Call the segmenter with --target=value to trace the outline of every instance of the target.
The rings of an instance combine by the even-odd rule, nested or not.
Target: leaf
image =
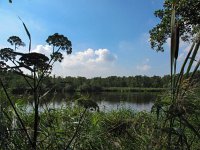
[[[173,62],[174,58],[176,43],[176,31],[175,20],[175,16],[176,10],[175,12],[175,8],[173,5],[173,8],[171,18],[171,60],[173,65]]]
[[[17,99],[15,102],[15,105],[20,106],[25,106],[25,101],[21,99]]]
[[[183,63],[179,74],[178,77],[176,84],[176,88],[178,86],[177,90],[178,88],[179,90],[180,83],[182,79],[184,74],[184,70],[186,65],[193,50],[195,45],[195,43],[194,41],[185,59]],[[179,83],[179,87],[178,85]]]
[[[175,54],[174,55],[176,56],[174,56],[177,61],[178,56],[179,46],[179,24],[177,24],[175,30]]]
[[[200,132],[199,134],[198,129],[197,131],[191,123],[190,125],[190,123],[187,119],[182,116],[181,119],[184,121],[185,125],[195,133],[200,140]]]
[[[175,17],[176,11],[175,10],[175,6],[173,5],[171,19],[171,34],[173,30],[173,28],[175,25]]]
[[[192,71],[191,80],[197,71],[200,65],[200,59],[195,67],[193,73]]]
[[[188,75],[190,71],[196,56],[200,46],[200,40],[199,40],[196,45],[193,52],[190,62],[187,69],[186,75]]]
[[[173,66],[174,62],[176,47],[176,27],[173,27],[171,35],[171,60],[173,62],[171,62]]]
[[[175,4],[173,4],[171,17],[171,46],[170,57],[171,55],[170,60],[170,64],[171,62],[170,66],[171,70],[170,68],[171,72],[171,89],[173,94],[174,85],[173,82],[174,84],[173,75],[173,69],[175,64],[176,66],[176,61],[174,64],[174,59],[176,44],[175,46],[176,41],[175,34],[176,36],[175,30],[176,32],[175,25],[175,12],[176,14],[175,8]]]
[[[25,30],[29,39],[29,53],[31,49],[31,36],[25,24],[20,17],[19,18],[22,22]]]

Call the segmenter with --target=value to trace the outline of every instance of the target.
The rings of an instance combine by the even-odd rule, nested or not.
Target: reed
[[[188,96],[194,89],[196,85],[193,77],[199,68],[200,63],[200,59],[196,57],[199,50],[200,40],[199,36],[200,32],[198,32],[194,41],[187,55],[182,64],[180,71],[178,73],[177,66],[177,60],[179,52],[179,37],[180,39],[179,32],[179,19],[176,15],[178,1],[174,0],[172,3],[171,22],[171,48],[170,57],[171,87],[171,91],[169,96],[170,98],[170,102],[165,109],[165,123],[161,126],[161,130],[167,133],[167,149],[172,149],[176,147],[175,144],[182,149],[190,149],[191,145],[190,146],[188,137],[186,133],[189,129],[198,139],[200,139],[199,128],[197,127],[195,122],[192,122],[191,118],[194,114],[188,113],[193,108],[188,108],[187,104],[194,103],[194,100],[188,101],[189,97]],[[157,114],[161,108],[160,105],[159,105]]]

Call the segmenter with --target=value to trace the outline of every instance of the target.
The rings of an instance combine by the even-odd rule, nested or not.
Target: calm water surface
[[[83,95],[88,97],[92,100],[97,102],[99,106],[101,111],[108,111],[122,108],[131,109],[138,111],[147,110],[145,111],[150,111],[153,104],[156,99],[157,95],[158,94],[152,93],[143,93],[125,92],[100,92],[102,93],[83,94]],[[68,93],[64,94],[57,94],[46,99],[52,99],[51,101],[47,100],[49,102],[43,102],[43,105],[47,104],[49,106],[47,107],[58,108],[68,105],[69,106],[73,106],[75,98],[78,97],[80,97],[80,94],[73,94]]]

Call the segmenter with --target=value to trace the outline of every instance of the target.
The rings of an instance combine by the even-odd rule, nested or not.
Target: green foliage
[[[71,54],[72,50],[72,49],[71,45],[72,47],[71,41],[69,41],[67,37],[64,36],[57,33],[56,33],[53,35],[49,36],[47,40],[46,41],[48,44],[53,46],[53,53],[57,55],[55,56],[58,56],[58,53],[60,49],[64,51],[66,50],[67,54]],[[54,51],[55,46],[56,47],[58,47],[58,50],[56,51]]]
[[[105,113],[106,112],[94,112],[86,111],[80,125],[79,131],[70,146],[71,149],[86,149],[90,150],[97,149],[119,149],[123,150],[140,149],[167,149],[167,142],[168,133],[171,132],[173,133],[172,139],[171,148],[177,149],[180,145],[177,145],[177,137],[183,134],[187,137],[187,141],[190,146],[190,149],[197,149],[200,144],[198,139],[191,130],[186,128],[184,132],[178,127],[168,128],[166,122],[166,118],[165,113],[161,114],[164,116],[156,120],[156,115],[151,113],[143,112],[136,113],[130,110],[119,109],[117,110]],[[81,116],[79,115],[85,110],[80,107],[73,107],[73,108],[66,106],[60,109],[50,108],[47,105],[40,114],[40,133],[38,136],[38,149],[64,149],[66,146],[66,142],[69,142],[74,134]],[[8,122],[4,122],[6,126],[10,124],[9,129],[9,133],[7,136],[8,141],[4,141],[4,148],[9,149],[14,149],[18,148],[25,149],[28,147],[25,139],[21,137],[22,132],[20,130],[16,130],[16,126],[20,125],[16,122],[12,122],[12,124]],[[34,118],[34,113],[30,112],[22,111],[20,107],[17,107],[28,129],[31,129]],[[199,122],[195,116],[190,117],[190,122],[198,126],[198,122]],[[11,118],[15,116],[14,113],[9,113],[9,117]],[[20,99],[16,105],[21,105]],[[175,125],[179,126],[179,124],[176,120]],[[13,123],[16,125],[14,129]],[[167,127],[163,127],[164,124]],[[6,111],[9,112],[8,108]]]
[[[163,88],[167,88],[169,84],[170,78],[171,77],[168,75],[163,77],[155,76],[150,77],[144,76],[139,76],[141,77],[136,76],[124,77],[112,77],[103,78],[97,77],[89,79],[87,79],[83,77],[64,77],[66,78],[59,77],[55,77],[55,78],[51,76],[46,77],[43,81],[43,89],[48,88],[54,86],[54,89],[58,92],[71,92],[75,91],[88,92],[97,92],[111,89],[115,89],[117,86],[120,92],[121,89],[133,91],[139,89],[139,91],[143,89],[143,91],[148,89],[148,87],[150,91],[154,89],[158,88],[158,90]],[[20,85],[24,85],[21,87],[26,87],[27,85],[26,81],[22,80],[24,79],[19,76],[15,76],[17,75],[12,73],[14,72],[7,71],[9,72],[4,72],[4,75],[6,78],[7,83],[9,87],[14,89],[18,88],[17,84],[15,84],[16,80]],[[45,64],[46,62],[41,60],[42,61],[41,63],[37,62],[35,63],[38,63],[39,70],[43,70],[47,67],[41,67],[43,66],[47,66]],[[1,68],[5,68],[3,65],[3,63]],[[51,71],[51,68],[49,68],[49,71]],[[42,66],[40,64],[43,64]],[[198,74],[200,73],[199,71]]]
[[[38,142],[38,138],[40,133],[39,128],[40,130],[40,114],[39,110],[41,98],[47,95],[52,89],[48,90],[43,94],[41,90],[43,85],[42,83],[46,76],[50,74],[53,64],[57,61],[61,62],[63,58],[62,53],[60,53],[60,50],[65,51],[69,54],[72,52],[71,43],[67,38],[62,35],[57,34],[57,33],[48,37],[47,42],[49,45],[53,45],[53,50],[50,58],[44,55],[39,53],[31,52],[31,36],[24,22],[22,21],[25,30],[29,39],[29,52],[27,53],[15,52],[21,46],[26,46],[19,37],[15,36],[11,36],[8,40],[10,44],[15,46],[15,49],[7,48],[0,49],[0,53],[1,65],[0,71],[5,75],[6,71],[11,74],[15,73],[24,79],[26,85],[18,87],[17,93],[19,93],[19,89],[24,91],[23,95],[27,87],[30,89],[32,96],[34,108],[33,109],[33,119],[29,122],[30,126],[28,128],[25,120],[23,120],[25,113],[24,115],[25,110],[22,104],[22,100],[16,100],[16,102],[13,102],[12,98],[8,92],[7,86],[9,85],[4,84],[5,79],[1,75],[0,82],[1,86],[9,103],[11,108],[9,110],[13,111],[13,115],[12,113],[10,118],[7,112],[7,117],[13,124],[13,128],[7,130],[12,132],[13,131],[18,130],[22,133],[17,138],[15,136],[15,134],[6,139],[14,140],[12,138],[16,138],[15,142],[11,142],[11,145],[8,145],[8,147],[3,147],[6,149],[28,149],[28,148],[36,150],[39,145]],[[29,71],[28,75],[23,73],[24,70]],[[25,140],[20,139],[25,135]],[[1,109],[0,113],[4,112]],[[57,48],[57,50],[54,49]]]
[[[167,93],[165,97],[163,97],[155,103],[155,112],[157,116],[158,123],[157,124],[157,133],[159,136],[159,143],[162,143],[162,146],[158,146],[158,149],[198,149],[200,138],[200,132],[199,134],[200,127],[198,121],[200,119],[198,113],[200,109],[199,104],[200,100],[194,92],[197,91],[199,85],[196,81],[195,76],[199,67],[200,60],[197,56],[197,51],[199,50],[200,42],[199,30],[193,38],[195,39],[191,48],[183,63],[179,74],[176,73],[177,60],[179,48],[179,39],[181,35],[179,29],[179,25],[182,18],[178,17],[180,9],[180,5],[182,0],[179,1],[173,1],[173,3],[169,3],[172,11],[171,13],[171,22],[170,26],[171,30],[171,53],[170,57],[171,65],[170,64],[171,72],[171,88],[169,93]],[[194,64],[194,60],[198,59],[197,60],[197,64]],[[197,17],[195,21],[199,21]],[[165,122],[160,118],[164,118]],[[193,64],[196,67],[192,68]],[[191,15],[190,18],[195,17]],[[187,7],[192,8],[191,6]]]
[[[95,101],[87,99],[81,98],[77,100],[77,104],[80,106],[84,107],[86,109],[93,109],[98,111],[99,113],[99,107],[97,103]]]
[[[11,38],[10,36],[8,40],[7,40],[10,44],[15,46],[15,50],[20,46],[25,46],[25,43],[23,42],[22,41],[19,37],[15,36],[11,36]]]
[[[200,21],[200,15],[199,17],[200,11],[199,9],[200,5],[200,1],[198,0],[175,0],[176,4],[174,6],[176,9],[176,16],[175,16],[178,20],[177,24],[178,23],[180,31],[179,33],[182,40],[185,41],[191,41],[196,33],[198,33],[200,29],[199,23]],[[163,7],[163,9],[158,9],[160,10],[155,11],[154,15],[160,19],[161,19],[160,23],[155,26],[154,28],[149,31],[150,35],[150,37],[151,47],[157,51],[164,51],[163,46],[163,45],[169,37],[170,39],[171,33],[171,17],[173,1],[171,0],[165,0]]]
[[[109,85],[108,82],[110,77],[104,78],[96,78],[88,79],[81,77],[64,77],[66,78],[59,77],[55,77],[55,78],[51,76],[45,77],[42,83],[42,88],[43,92],[46,90],[51,89],[51,87],[58,92],[62,93],[67,92],[73,92],[77,91],[84,92],[90,92],[111,91],[119,91],[119,92],[123,91],[142,92],[146,91],[153,92],[158,92],[163,91],[169,88],[170,80],[170,75],[166,75],[162,77],[157,76],[149,77],[145,76],[137,77],[119,77],[113,78],[112,84]],[[14,72],[8,71],[6,72],[2,70],[1,73],[3,76],[7,86],[15,91],[20,87],[24,88],[25,89],[21,91],[29,92],[30,94],[30,90],[27,86],[27,84],[25,80],[20,75],[16,75]],[[198,85],[199,81],[200,71],[197,71],[194,77],[195,80]],[[40,70],[44,69],[46,68],[42,68]],[[1,66],[4,68],[6,67]],[[51,71],[51,67],[50,70],[48,71]]]
[[[16,55],[13,53],[13,49],[9,48],[4,48],[0,50],[0,57],[2,61],[2,62],[5,61],[4,63],[7,64],[5,62],[8,62],[10,59],[11,61],[15,59]],[[5,66],[5,70],[6,69],[9,67],[7,66]],[[0,68],[3,69],[4,69],[4,68]]]

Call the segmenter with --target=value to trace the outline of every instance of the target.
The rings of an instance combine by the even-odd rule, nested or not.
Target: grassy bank
[[[139,149],[143,150],[148,149],[165,149],[167,144],[167,133],[163,132],[163,134],[161,137],[160,134],[161,130],[158,125],[164,124],[165,120],[161,118],[157,119],[156,113],[142,112],[134,112],[133,110],[129,110],[121,109],[109,112],[92,112],[80,107],[76,107],[72,108],[68,107],[59,109],[49,109],[46,107],[44,112],[41,112],[40,117],[40,131],[38,135],[38,149],[64,149],[70,142],[70,149],[89,150],[104,150],[102,149],[111,150],[128,150]],[[29,146],[22,130],[19,130],[20,126],[18,122],[10,122],[8,121],[0,125],[8,130],[3,130],[2,135],[4,140],[1,141],[1,149],[28,149]],[[32,133],[33,113],[24,113],[26,108],[18,102],[17,108],[20,113],[21,114],[29,134],[31,135]],[[193,142],[191,149],[197,149],[200,145],[200,141],[191,138]],[[186,131],[190,138],[191,137],[194,135],[190,131]],[[8,117],[14,117],[14,115],[10,112]],[[172,137],[175,141],[176,136]],[[1,119],[3,120],[5,116]]]
[[[103,90],[101,91],[110,92],[163,92],[169,89],[165,88],[138,88],[124,87],[105,87],[101,89]]]

